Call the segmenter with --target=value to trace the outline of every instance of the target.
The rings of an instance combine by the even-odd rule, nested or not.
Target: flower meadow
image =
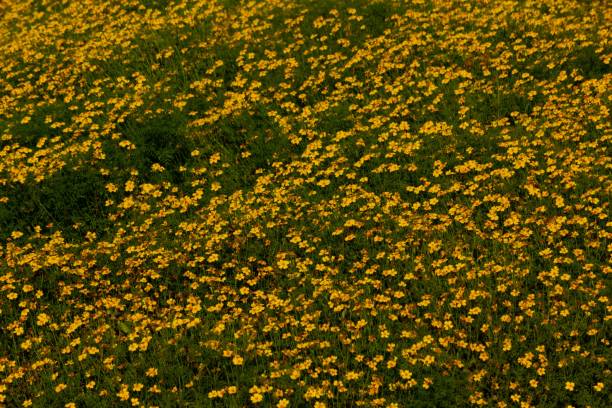
[[[612,11],[606,1],[534,0],[252,0],[2,0],[0,8],[0,406],[13,407],[524,407],[611,407],[611,193]]]

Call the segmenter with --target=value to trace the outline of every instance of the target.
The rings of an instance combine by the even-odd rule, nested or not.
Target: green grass
[[[0,78],[0,379],[0,405],[50,407],[176,406],[211,407],[274,406],[285,397],[294,406],[398,406],[417,407],[515,406],[518,400],[540,407],[609,405],[609,266],[609,146],[610,70],[604,2],[559,1],[499,3],[426,1],[130,1],[122,2],[33,2],[22,7],[12,1],[1,11]],[[410,370],[415,383],[402,390],[399,370]],[[134,347],[150,335],[146,351]],[[231,352],[244,358],[241,365],[233,364]],[[129,399],[117,394],[128,384]]]

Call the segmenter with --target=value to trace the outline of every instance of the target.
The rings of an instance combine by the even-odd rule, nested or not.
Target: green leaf
[[[131,331],[128,325],[127,325],[123,322],[119,322],[118,325],[119,329],[124,333],[126,334],[130,334]]]

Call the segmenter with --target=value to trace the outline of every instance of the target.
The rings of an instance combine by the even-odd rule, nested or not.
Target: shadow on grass
[[[66,167],[39,183],[29,181],[22,185],[1,186],[0,195],[9,197],[9,202],[0,205],[0,239],[6,238],[13,231],[18,230],[25,233],[33,233],[35,225],[43,227],[49,226],[62,230],[67,237],[78,232],[72,227],[76,223],[81,223],[89,230],[98,230],[107,226],[104,181],[103,177],[95,168]]]

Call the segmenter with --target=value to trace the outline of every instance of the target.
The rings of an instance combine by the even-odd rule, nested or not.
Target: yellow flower
[[[331,183],[329,179],[323,179],[318,182],[317,181],[317,185],[321,187],[325,187],[329,185]]]
[[[404,369],[400,370],[400,377],[405,380],[407,380],[411,378],[412,377],[412,373],[408,370],[402,370]]]
[[[43,326],[47,324],[50,320],[49,316],[48,315],[44,313],[40,313],[37,317],[37,325],[39,326]]]
[[[208,398],[212,399],[217,398],[222,398],[223,396],[223,392],[218,390],[213,390],[208,393]]]
[[[565,389],[569,391],[573,391],[575,386],[576,385],[572,382],[566,382],[565,385]]]
[[[151,170],[155,172],[161,172],[165,170],[165,169],[162,165],[158,163],[155,163],[151,165]]]
[[[221,157],[222,156],[218,153],[214,153],[209,159],[209,163],[212,165],[216,164],[220,159]]]
[[[123,401],[127,401],[128,400],[130,395],[129,392],[128,387],[127,385],[123,385],[122,384],[121,389],[116,395],[120,398],[119,399]]]
[[[259,393],[256,393],[252,395],[250,399],[253,403],[258,403],[262,401],[263,399],[263,395]]]

